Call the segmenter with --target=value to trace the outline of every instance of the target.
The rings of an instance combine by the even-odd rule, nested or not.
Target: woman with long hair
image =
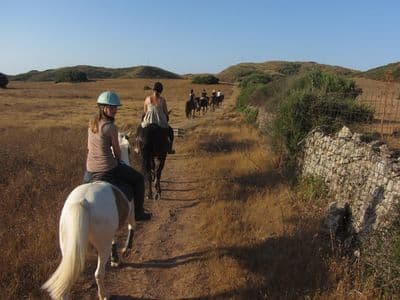
[[[116,181],[121,181],[132,186],[133,190],[135,215],[135,220],[140,221],[149,220],[152,216],[144,211],[144,179],[142,175],[131,167],[121,162],[121,152],[118,139],[118,129],[114,123],[118,108],[121,104],[119,96],[115,92],[107,91],[100,94],[97,100],[98,112],[89,123],[88,134],[88,151],[86,165],[87,171],[91,173],[92,180],[97,180],[106,181],[112,183]]]

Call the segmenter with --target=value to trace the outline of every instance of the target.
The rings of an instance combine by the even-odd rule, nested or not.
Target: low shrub
[[[327,198],[328,192],[328,188],[326,184],[322,178],[317,176],[305,176],[300,178],[296,188],[299,199],[303,199],[305,201],[310,201],[314,202],[317,201],[321,201]]]
[[[212,75],[197,75],[193,77],[192,82],[192,83],[197,84],[217,84],[219,83],[219,79],[216,77]]]
[[[261,84],[266,84],[272,81],[272,79],[271,75],[264,73],[254,73],[252,74],[251,74],[242,78],[239,85],[242,88],[244,88],[250,85]]]
[[[251,96],[259,87],[258,85],[249,85],[244,88],[242,88],[236,102],[237,109],[240,111],[244,111],[244,109],[246,109],[250,102],[249,100]]]
[[[71,70],[73,71],[69,71],[61,72],[57,75],[55,79],[55,83],[64,82],[84,82],[88,81],[88,79],[86,73],[79,71]]]
[[[279,72],[285,75],[294,75],[299,73],[301,66],[302,65],[298,63],[288,62],[286,63],[285,63],[279,68]]]
[[[245,121],[248,123],[255,123],[257,119],[258,113],[258,109],[256,107],[252,106],[247,106],[244,110],[245,117]]]
[[[346,77],[324,72],[316,69],[301,75],[287,77],[266,83],[267,79],[261,77],[259,73],[247,76],[241,83],[242,88],[237,100],[237,107],[240,111],[245,112],[247,121],[255,121],[257,114],[253,113],[249,106],[263,107],[274,116],[268,131],[272,138],[272,143],[281,154],[286,154],[289,158],[294,159],[297,152],[300,148],[299,143],[312,129],[319,127],[327,133],[333,133],[345,125],[357,123],[370,123],[373,119],[373,110],[364,104],[359,103],[354,100],[363,91],[357,88],[354,81]]]
[[[354,102],[354,99],[342,99],[334,97],[330,97],[319,93],[300,91],[295,90],[289,94],[285,101],[281,103],[278,109],[272,125],[272,136],[275,144],[279,143],[283,143],[287,151],[288,156],[292,157],[297,153],[300,148],[300,143],[311,130],[318,127],[326,133],[332,133],[338,131],[344,124],[363,123],[370,123],[373,119],[373,111],[365,105]]]

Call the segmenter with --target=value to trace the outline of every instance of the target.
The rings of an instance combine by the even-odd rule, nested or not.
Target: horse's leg
[[[151,176],[152,178],[151,171],[151,164],[149,154],[145,151],[143,151],[142,162],[142,172],[145,180],[147,180],[149,184],[148,185],[148,190],[147,197],[148,199],[152,199],[152,188],[151,183],[152,185],[152,181]]]
[[[118,228],[118,211],[108,211],[107,213],[103,212],[102,216],[103,223],[96,223],[96,226],[93,226],[91,233],[91,242],[97,250],[98,254],[98,261],[97,268],[95,272],[95,277],[98,288],[98,293],[99,299],[106,299],[107,295],[104,285],[105,270],[105,266],[109,258],[112,251],[112,242],[116,232]]]
[[[108,299],[107,298],[108,296],[105,289],[104,284],[105,270],[105,266],[108,260],[109,254],[111,249],[110,248],[111,241],[107,239],[103,243],[102,247],[97,247],[98,253],[98,261],[97,268],[95,272],[96,284],[97,282],[98,290],[98,296],[100,300]]]
[[[133,232],[133,227],[135,223],[134,212],[133,205],[132,206],[131,204],[130,211],[128,218],[128,233],[124,248],[122,250],[122,255],[125,257],[129,256],[130,252],[132,248]]]
[[[165,164],[166,156],[164,155],[159,158],[159,162],[157,170],[155,187],[157,192],[156,196],[158,199],[156,200],[160,200],[161,196],[161,185],[160,183],[161,179],[161,175],[163,168]]]
[[[120,260],[118,254],[117,244],[113,239],[112,243],[111,252],[111,267],[119,267],[120,265]]]
[[[152,184],[153,184],[151,172],[153,171],[150,169],[149,168],[147,172],[148,186],[148,199],[152,199],[153,197]]]

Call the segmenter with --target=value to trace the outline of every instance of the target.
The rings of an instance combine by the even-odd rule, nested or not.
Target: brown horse
[[[149,184],[147,197],[150,199],[159,200],[162,192],[160,183],[162,171],[164,167],[169,147],[168,129],[159,126],[155,124],[151,124],[145,128],[139,126],[136,137],[136,141],[142,161],[142,169],[145,179],[147,179]],[[153,196],[153,182],[157,193]]]
[[[190,98],[187,102],[186,100],[185,109],[185,113],[187,118],[193,118],[195,117],[196,105],[196,101],[191,99]]]

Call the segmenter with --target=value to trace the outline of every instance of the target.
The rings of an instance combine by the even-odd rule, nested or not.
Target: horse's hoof
[[[129,257],[131,250],[132,249],[124,248],[123,248],[121,253],[122,257],[127,258]]]
[[[120,261],[111,261],[110,265],[111,265],[112,268],[118,268],[120,265]]]
[[[109,295],[108,294],[106,295],[100,295],[99,293],[98,298],[99,296],[99,300],[106,300],[111,299]]]

